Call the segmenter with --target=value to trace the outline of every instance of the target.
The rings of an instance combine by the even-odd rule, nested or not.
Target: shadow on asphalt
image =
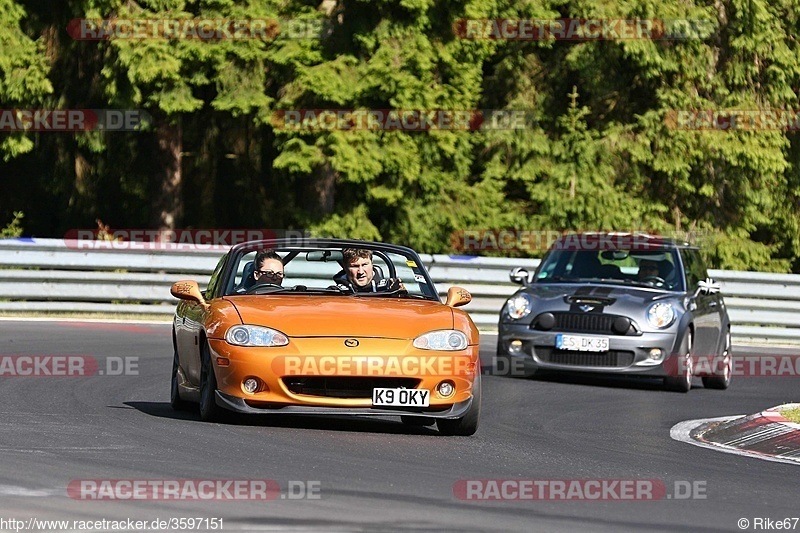
[[[664,390],[663,379],[656,377],[603,375],[575,372],[563,373],[539,370],[534,377],[526,377],[518,375],[511,375],[507,372],[499,371],[491,366],[482,366],[482,373],[486,376],[496,376],[506,379],[514,379],[522,381],[560,383],[609,388],[620,388],[636,390],[652,390],[666,392],[670,394],[676,393]],[[700,378],[694,378],[691,392],[704,389]]]
[[[432,426],[413,426],[404,424],[398,419],[370,419],[353,416],[277,415],[247,415],[231,412],[219,423],[228,425],[291,428],[330,431],[338,431],[393,434],[424,435],[439,435],[438,431]],[[178,420],[194,421],[203,424],[197,411],[174,411],[168,402],[142,402],[130,401],[123,404],[150,416]]]

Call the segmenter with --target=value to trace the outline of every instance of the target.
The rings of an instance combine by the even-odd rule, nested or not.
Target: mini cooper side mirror
[[[509,272],[509,277],[512,282],[521,285],[527,285],[529,277],[529,272],[525,269],[521,267],[516,267]]]
[[[200,304],[205,308],[209,306],[202,294],[196,281],[192,280],[185,280],[174,283],[171,288],[170,293],[176,298],[184,300],[193,301]]]
[[[457,307],[462,306],[468,304],[471,300],[471,294],[467,290],[460,287],[454,286],[449,289],[447,295],[445,305],[452,307]]]

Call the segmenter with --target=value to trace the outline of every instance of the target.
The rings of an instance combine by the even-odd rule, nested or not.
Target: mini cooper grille
[[[611,350],[607,352],[586,352],[557,350],[550,346],[538,346],[534,348],[536,356],[543,362],[566,365],[592,367],[628,367],[633,363],[635,355],[633,351],[627,351]]]
[[[373,388],[397,388],[404,387],[409,389],[416,388],[421,380],[415,378],[363,377],[313,377],[293,376],[281,378],[288,390],[295,394],[326,397],[343,398],[371,398]]]
[[[610,315],[590,313],[553,313],[555,320],[555,325],[552,329],[557,331],[578,332],[593,332],[620,335],[613,327],[617,315]],[[535,322],[532,327],[536,326]]]

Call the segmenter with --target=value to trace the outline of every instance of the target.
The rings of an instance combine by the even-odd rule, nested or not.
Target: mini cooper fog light
[[[442,381],[437,387],[438,392],[440,396],[445,397],[449,397],[454,393],[455,389],[454,384],[450,381]]]
[[[253,378],[248,378],[243,381],[243,389],[248,393],[252,394],[257,391],[259,387],[259,383],[257,379]]]
[[[523,348],[523,344],[521,340],[516,339],[509,342],[508,350],[510,354],[517,355],[521,353]]]
[[[659,348],[651,348],[648,353],[648,359],[654,361],[658,361],[662,358],[663,354],[663,351]]]

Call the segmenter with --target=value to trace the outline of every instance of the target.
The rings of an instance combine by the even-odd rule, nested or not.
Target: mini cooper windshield
[[[684,291],[684,280],[680,273],[678,252],[674,248],[641,250],[633,249],[598,250],[552,250],[545,257],[534,280],[535,283],[550,283],[554,282],[573,283],[603,283],[622,284],[649,287],[672,291]]]

